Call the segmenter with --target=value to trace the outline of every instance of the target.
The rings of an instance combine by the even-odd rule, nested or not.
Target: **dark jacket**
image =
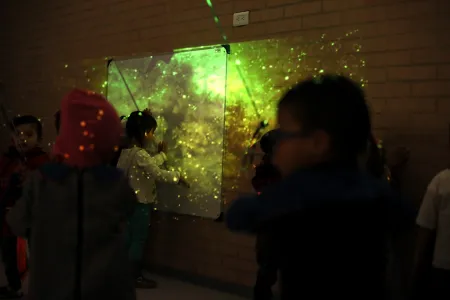
[[[10,147],[0,160],[0,215],[2,226],[2,230],[1,232],[2,236],[11,236],[12,233],[8,225],[4,222],[7,211],[14,206],[16,202],[22,195],[23,181],[27,175],[18,171],[21,167],[27,171],[31,171],[35,170],[50,161],[50,156],[39,147],[31,149],[22,155],[15,147]]]
[[[30,277],[28,298],[34,300],[64,299],[71,300],[81,299],[88,300],[110,299],[125,300],[136,300],[134,283],[131,276],[125,239],[126,221],[133,214],[137,202],[135,193],[128,184],[128,180],[121,171],[113,167],[105,166],[94,167],[80,171],[62,164],[51,163],[44,166],[38,171],[32,173],[25,184],[23,196],[6,217],[15,235],[26,236],[30,229]]]
[[[272,235],[273,242],[277,247],[277,264],[280,270],[280,279],[282,299],[298,299],[314,295],[314,299],[321,299],[341,297],[348,299],[382,299],[385,287],[387,249],[389,230],[394,225],[391,221],[399,208],[393,200],[388,184],[356,169],[339,166],[325,165],[310,169],[298,171],[278,184],[268,188],[259,196],[237,199],[231,206],[226,216],[227,227],[233,231],[255,232],[265,231]]]
[[[261,162],[255,169],[255,175],[252,179],[252,185],[256,192],[259,194],[263,192],[263,190],[272,185],[279,182],[281,179],[281,175],[277,168],[271,163],[270,156],[266,154],[263,158]],[[271,235],[264,232],[258,232],[256,240],[257,260],[260,265],[267,263],[267,259],[271,259],[272,248]]]
[[[281,177],[280,172],[276,168],[270,161],[268,155],[265,155],[262,160],[262,161],[255,169],[255,175],[252,179],[252,185],[255,190],[259,193],[264,189],[269,186],[280,181]]]

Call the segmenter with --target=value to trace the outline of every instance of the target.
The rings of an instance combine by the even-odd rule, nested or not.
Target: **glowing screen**
[[[270,124],[266,131],[276,126],[276,107],[281,95],[290,87],[302,79],[324,73],[335,73],[344,74],[365,86],[364,72],[365,62],[360,55],[361,44],[355,30],[337,38],[328,38],[325,34],[309,41],[300,36],[278,39],[271,39],[230,44],[230,55],[221,47],[187,49],[167,55],[128,59],[109,64],[108,97],[120,114],[126,115],[137,108],[131,98],[135,98],[139,110],[150,108],[158,120],[157,138],[166,140],[169,144],[168,166],[184,170],[193,186],[188,191],[172,186],[160,186],[157,209],[207,217],[216,217],[221,211],[222,194],[226,202],[240,193],[252,192],[251,181],[253,174],[252,164],[243,164],[243,158],[249,146],[254,142],[252,136],[260,123],[265,120]]]
[[[157,187],[158,191],[156,209],[165,211],[211,218],[215,218],[220,214],[221,206],[224,117],[226,88],[227,54],[225,49],[219,46],[188,51],[184,51],[163,55],[114,61],[109,65],[108,84],[108,99],[115,107],[120,115],[128,116],[132,111],[149,108],[157,120],[158,127],[155,133],[157,141],[165,140],[168,144],[168,159],[165,168],[179,170],[191,185],[190,189],[174,185],[158,183]],[[155,154],[152,149],[149,149],[150,154]]]

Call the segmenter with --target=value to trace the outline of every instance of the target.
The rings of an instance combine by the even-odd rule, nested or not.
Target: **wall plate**
[[[245,26],[249,24],[249,11],[245,11],[245,12],[234,13],[233,18],[233,27],[236,27]]]

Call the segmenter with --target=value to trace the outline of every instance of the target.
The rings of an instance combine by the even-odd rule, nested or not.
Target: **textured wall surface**
[[[448,33],[450,26],[450,1],[444,0],[214,0],[214,4],[227,34],[232,42],[288,35],[294,35],[317,39],[324,33],[331,35],[351,29],[358,29],[362,39],[361,56],[366,59],[365,76],[369,82],[367,93],[374,111],[375,127],[388,146],[405,145],[411,148],[412,158],[404,179],[405,194],[416,203],[420,198],[424,188],[435,172],[447,165],[447,153],[449,141],[450,87],[450,41]],[[4,0],[0,5],[0,79],[4,82],[9,97],[7,106],[16,114],[32,113],[44,118],[47,143],[55,137],[51,119],[62,95],[73,86],[92,88],[98,90],[106,75],[105,57],[130,55],[150,52],[159,53],[182,47],[221,43],[221,38],[204,0],[130,0],[26,1]],[[151,263],[233,283],[251,285],[256,267],[254,262],[252,238],[232,234],[226,231],[223,224],[181,216],[176,218],[156,215],[146,259]],[[232,13],[251,10],[251,24],[245,27],[232,29]],[[231,199],[234,194],[224,190],[225,197]],[[4,131],[2,141],[6,140]]]

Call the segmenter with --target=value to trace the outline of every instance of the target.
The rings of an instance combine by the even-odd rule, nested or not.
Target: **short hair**
[[[157,126],[157,122],[155,118],[147,111],[136,111],[131,113],[127,119],[126,128],[126,133],[129,140],[135,140],[142,146],[146,132],[156,130]]]
[[[61,112],[59,109],[54,115],[54,122],[55,128],[57,133],[59,133],[60,128],[61,124]]]
[[[10,130],[15,133],[16,128],[21,125],[30,124],[35,126],[36,133],[39,140],[43,139],[42,138],[42,134],[43,130],[42,128],[42,124],[38,118],[32,115],[26,115],[22,116],[18,116],[14,118],[13,119],[10,123]]]
[[[294,118],[302,127],[305,134],[309,134],[316,130],[323,130],[329,135],[331,139],[332,154],[336,160],[353,160],[366,151],[371,129],[371,122],[370,115],[363,90],[359,85],[347,77],[339,75],[322,75],[300,82],[285,94],[280,101],[278,108],[288,108]]]

